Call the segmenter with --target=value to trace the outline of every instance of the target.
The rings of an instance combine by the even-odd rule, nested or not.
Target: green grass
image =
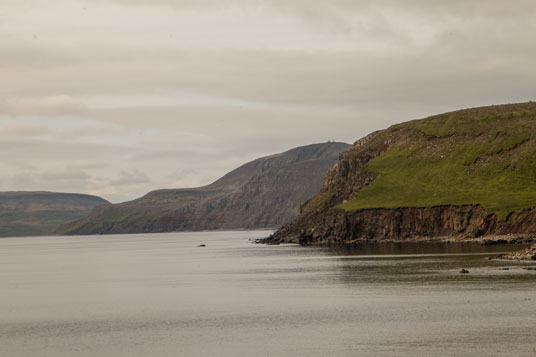
[[[424,207],[442,205],[456,205],[479,204],[491,213],[496,213],[502,220],[512,211],[536,206],[536,146],[532,137],[536,132],[536,114],[524,111],[519,113],[491,114],[474,117],[457,113],[442,115],[419,121],[415,121],[397,125],[392,129],[401,130],[414,130],[423,134],[413,139],[399,144],[369,162],[365,168],[374,178],[373,182],[355,194],[354,198],[339,206],[348,211],[370,208]]]
[[[300,204],[299,204],[293,208],[291,212],[292,212],[292,213],[296,218],[299,215],[300,211]]]
[[[90,212],[88,211],[83,212],[61,211],[35,211],[31,212],[26,212],[0,213],[0,237],[43,235],[50,233],[51,230],[62,224],[82,218]]]

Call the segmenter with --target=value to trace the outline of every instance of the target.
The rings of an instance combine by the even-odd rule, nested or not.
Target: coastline
[[[450,236],[432,237],[423,237],[417,236],[409,238],[397,239],[390,238],[382,239],[359,239],[340,241],[335,242],[329,239],[322,240],[311,242],[286,242],[274,240],[273,234],[268,237],[255,240],[255,243],[271,245],[283,243],[296,243],[305,246],[309,246],[331,244],[333,243],[350,245],[355,244],[371,244],[394,243],[406,243],[408,244],[423,243],[478,243],[484,245],[513,244],[536,244],[536,235],[510,234],[506,235],[489,235],[477,237]]]
[[[497,259],[503,260],[520,261],[529,261],[531,262],[536,261],[536,244],[533,244],[533,245],[525,249],[519,251],[501,255],[496,258]]]

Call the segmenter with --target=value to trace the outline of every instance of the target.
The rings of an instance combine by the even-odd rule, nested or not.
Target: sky
[[[1,0],[0,5],[0,190],[41,190],[95,194],[114,202],[128,201],[155,189],[193,187],[207,184],[248,161],[299,146],[331,139],[351,143],[371,132],[393,124],[461,108],[535,100],[536,79],[536,26],[534,1],[407,0],[403,1],[313,0]]]

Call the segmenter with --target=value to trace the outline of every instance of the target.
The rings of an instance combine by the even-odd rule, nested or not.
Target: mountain
[[[108,205],[109,202],[99,197],[89,195],[68,193],[40,192],[30,192],[23,191],[19,192],[0,192],[0,237],[15,236],[43,235],[48,233],[59,226],[68,222],[82,218],[88,215],[94,207]]]
[[[212,184],[198,188],[157,190],[133,201],[97,208],[87,217],[71,224],[66,225],[57,230],[57,234],[106,234],[157,232],[245,228],[273,228],[278,227],[295,217],[299,209],[299,205],[316,193],[322,187],[322,180],[327,170],[337,162],[339,153],[351,147],[349,144],[332,142],[299,147],[286,152],[254,160],[230,172]]]
[[[321,191],[303,206],[299,217],[275,233],[267,242],[298,242],[302,244],[392,240],[406,240],[435,237],[473,237],[514,234],[536,234],[536,110],[536,102],[483,107],[457,111],[399,124],[372,134],[356,142],[350,150],[342,154],[340,160],[327,174]]]

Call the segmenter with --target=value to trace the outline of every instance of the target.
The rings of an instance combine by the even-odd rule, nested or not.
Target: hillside
[[[420,237],[455,236],[471,237],[500,234],[532,234],[536,232],[536,103],[526,103],[467,109],[400,124],[372,134],[356,143],[327,174],[322,190],[304,206],[300,216],[275,234],[270,240],[309,243],[366,241],[375,240],[402,240]]]
[[[109,202],[101,198],[94,196],[81,194],[42,192],[30,192],[23,191],[19,192],[0,192],[0,237],[17,236],[40,235],[46,234],[59,226],[71,221],[79,219],[88,215],[94,207],[110,204]]]
[[[237,168],[210,185],[198,188],[157,190],[133,201],[97,208],[88,217],[60,228],[56,233],[63,234],[99,234],[132,233],[245,228],[271,228],[278,227],[295,217],[301,204],[321,189],[323,178],[329,168],[337,162],[340,153],[351,146],[343,143],[322,143],[296,148],[283,153],[258,159]]]

